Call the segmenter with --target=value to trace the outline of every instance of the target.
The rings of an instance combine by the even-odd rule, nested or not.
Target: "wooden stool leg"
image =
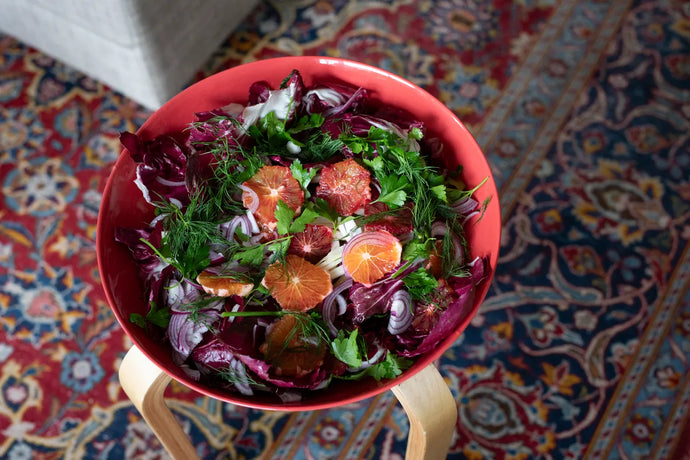
[[[410,430],[406,453],[406,460],[437,460],[446,459],[457,420],[457,410],[455,401],[448,387],[436,367],[432,364],[427,367],[408,380],[392,388],[394,394],[400,402],[410,421]]]
[[[172,379],[146,357],[136,346],[132,346],[121,363],[119,374],[120,384],[125,392],[164,447],[173,459],[195,460],[199,458],[193,446],[164,401],[164,390]]]

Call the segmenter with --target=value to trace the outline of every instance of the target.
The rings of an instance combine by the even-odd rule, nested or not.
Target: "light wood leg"
[[[409,418],[410,426],[406,455],[406,460],[440,460],[446,458],[457,419],[457,410],[455,401],[448,387],[436,367],[432,364],[401,384],[391,388]],[[195,460],[199,459],[193,446],[164,401],[164,392],[171,379],[144,355],[136,346],[132,346],[123,360],[119,370],[119,377],[122,388],[174,460]]]
[[[406,453],[406,460],[439,460],[446,459],[457,420],[457,410],[455,401],[448,387],[436,367],[431,364],[411,378],[391,389],[401,404],[410,421],[410,429]]]
[[[174,416],[165,403],[164,398],[164,392],[171,379],[143,354],[136,346],[132,346],[123,360],[119,370],[119,378],[122,388],[172,458],[176,460],[195,460],[199,458],[194,448]]]

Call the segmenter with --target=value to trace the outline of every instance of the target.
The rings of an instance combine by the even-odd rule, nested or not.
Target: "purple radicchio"
[[[114,232],[115,241],[126,245],[129,249],[135,262],[137,263],[139,270],[139,276],[148,283],[153,277],[158,277],[167,264],[161,260],[151,246],[156,247],[160,247],[162,236],[162,225],[157,225],[154,227],[140,229],[117,227]],[[145,242],[146,240],[150,245]]]
[[[145,141],[135,134],[123,131],[120,135],[120,142],[130,153],[133,160],[137,163],[135,183],[148,203],[153,204],[160,200],[167,200],[173,202],[181,207],[189,202],[189,195],[185,182],[185,173],[187,162],[187,156],[180,145],[170,136],[159,136],[149,141]]]
[[[421,263],[414,263],[409,266],[395,278],[389,277],[377,282],[371,286],[366,286],[360,283],[354,283],[349,294],[352,305],[353,320],[355,324],[361,323],[368,318],[373,315],[389,312],[394,294],[403,288],[403,278],[417,269]]]
[[[200,370],[205,374],[214,372],[222,372],[231,374],[232,378],[232,384],[241,394],[250,395],[254,394],[245,366],[241,361],[237,359],[231,348],[212,334],[206,334],[202,342],[193,350],[191,355],[192,359]]]
[[[326,118],[337,117],[346,112],[352,112],[357,110],[366,101],[368,96],[367,91],[363,88],[354,88],[333,84],[335,85],[322,85],[309,89],[303,97],[303,102],[305,110],[308,114],[320,113]]]
[[[301,76],[298,71],[294,70],[290,75],[285,83],[280,89],[274,90],[269,90],[267,98],[264,94],[255,100],[262,101],[252,105],[248,105],[242,112],[240,119],[242,123],[242,127],[246,129],[250,126],[254,125],[261,119],[272,111],[279,120],[293,120],[301,107],[301,103],[305,88]]]
[[[242,138],[243,132],[237,124],[231,119],[231,115],[223,109],[217,109],[213,111],[195,113],[195,122],[190,124],[189,129],[189,134],[187,140],[188,145],[199,152],[204,152],[208,149],[208,145],[214,144],[220,140],[228,141],[230,146],[238,146],[237,139]]]
[[[407,332],[397,337],[399,341],[398,354],[405,357],[412,357],[421,355],[430,351],[455,330],[470,311],[473,305],[477,286],[484,280],[487,274],[488,262],[485,258],[477,258],[468,265],[470,269],[470,275],[465,277],[454,277],[450,278],[448,285],[445,289],[452,289],[451,301],[445,308],[437,309],[437,313],[434,317],[433,326],[427,330],[423,327],[419,327],[415,334],[415,324],[425,312],[423,305],[416,310],[413,325]]]

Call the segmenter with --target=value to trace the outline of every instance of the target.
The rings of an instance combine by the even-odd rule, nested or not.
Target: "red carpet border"
[[[448,458],[543,459],[679,458],[690,446],[686,417],[690,399],[690,114],[690,9],[680,1],[535,1],[479,0],[339,2],[264,2],[197,73],[197,79],[243,62],[283,55],[323,55],[343,57],[386,68],[422,86],[447,104],[469,127],[488,156],[499,186],[504,223],[501,258],[492,289],[474,323],[438,363],[456,399],[459,421]],[[0,37],[0,457],[15,460],[27,458],[166,458],[164,451],[119,387],[116,371],[129,345],[105,302],[96,267],[95,228],[101,194],[110,169],[119,154],[118,132],[139,127],[151,113],[101,84],[8,36]],[[219,403],[173,383],[167,400],[203,458],[328,459],[401,459],[404,455],[408,429],[406,416],[391,393],[334,410],[300,413],[262,412]]]

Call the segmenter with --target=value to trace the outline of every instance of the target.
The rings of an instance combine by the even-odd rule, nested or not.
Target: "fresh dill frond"
[[[307,314],[294,313],[297,319],[303,333],[306,337],[318,337],[323,342],[329,343],[331,341],[328,327],[319,312],[310,312]]]
[[[235,384],[246,385],[256,387],[265,387],[264,384],[259,382],[250,376],[247,372],[241,373],[231,367],[226,368],[221,370],[217,370],[215,373],[218,377],[227,382],[234,385]],[[239,364],[246,369],[244,363]]]
[[[344,142],[337,138],[332,138],[329,134],[319,131],[317,131],[308,138],[300,153],[300,157],[309,162],[321,162],[327,160],[341,152],[345,145]]]
[[[243,213],[245,210],[241,201],[236,200],[236,196],[240,190],[238,186],[250,179],[257,173],[259,169],[267,164],[266,158],[258,152],[256,148],[243,148],[238,145],[232,155],[215,155],[214,175],[209,181],[205,190],[205,200],[209,206],[209,217],[217,217],[225,215]]]
[[[469,272],[464,264],[458,263],[455,247],[453,240],[453,236],[458,237],[465,253],[467,244],[464,236],[464,232],[462,226],[458,221],[457,216],[455,216],[451,219],[445,221],[448,229],[442,240],[441,255],[442,267],[445,278],[456,277],[464,277],[468,276]]]
[[[200,317],[200,312],[211,307],[212,304],[223,301],[223,298],[212,296],[202,296],[181,306],[179,309],[189,313],[189,320],[196,324],[206,326],[211,330],[212,324]]]
[[[183,210],[172,203],[167,202],[161,203],[166,215],[163,221],[164,234],[160,253],[168,254],[167,258],[180,272],[184,278],[194,279],[199,271],[206,267],[209,262],[210,251],[209,244],[225,241],[218,228],[217,222],[207,220],[205,204],[201,202],[199,193],[191,196],[190,202]]]

